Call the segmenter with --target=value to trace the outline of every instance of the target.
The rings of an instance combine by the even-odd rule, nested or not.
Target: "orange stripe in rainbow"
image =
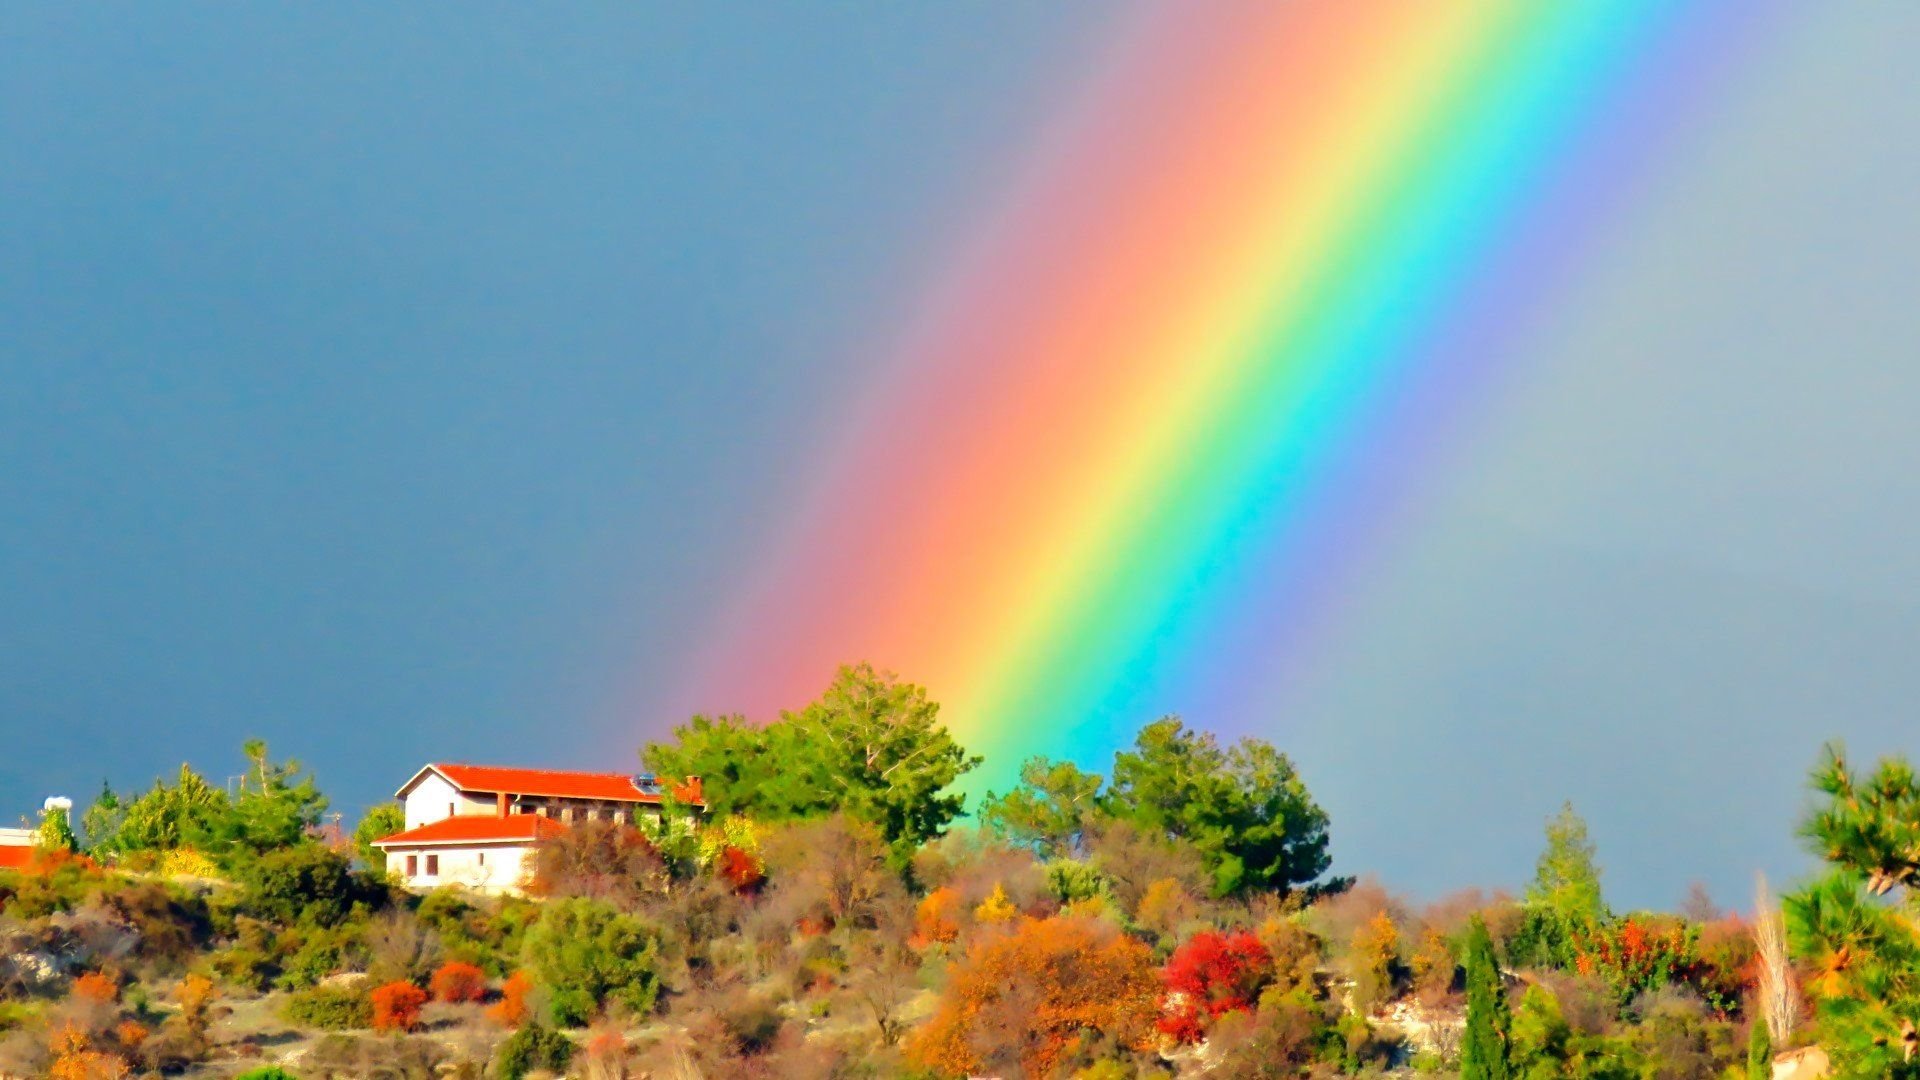
[[[1529,203],[1525,178],[1551,170],[1675,18],[1656,5],[1515,4],[1288,3],[1155,6],[1020,190],[898,359],[899,382],[877,391],[803,532],[768,588],[753,591],[694,694],[703,705],[765,713],[809,698],[837,662],[867,659],[928,685],[965,743],[990,754],[988,780],[1004,779],[1028,753],[1102,755],[1111,741],[1100,711],[1127,705],[1116,693],[1201,611],[1228,612],[1244,587],[1224,567],[1294,578],[1310,572],[1283,553],[1342,454],[1353,454],[1373,406],[1410,382],[1426,342]]]

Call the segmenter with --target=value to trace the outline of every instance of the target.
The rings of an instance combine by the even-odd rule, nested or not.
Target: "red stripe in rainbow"
[[[1580,147],[1683,23],[1666,5],[1251,3],[1151,6],[1084,100],[897,359],[898,380],[875,391],[791,552],[744,604],[694,694],[702,706],[768,712],[809,699],[838,662],[867,659],[929,686],[964,743],[989,755],[988,782],[1002,780],[1030,753],[1097,759],[1138,722],[1144,684],[1259,683],[1259,674],[1206,672],[1202,645],[1232,626],[1260,629],[1237,668],[1270,669],[1299,629],[1246,603],[1253,596],[1288,605],[1331,566],[1325,538],[1357,531],[1330,494],[1414,389],[1446,376],[1435,343],[1483,297],[1473,294],[1502,259],[1532,249],[1513,235]]]

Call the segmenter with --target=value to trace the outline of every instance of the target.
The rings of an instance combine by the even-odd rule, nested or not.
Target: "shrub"
[[[369,1028],[373,1022],[373,1004],[366,992],[357,987],[320,986],[292,994],[283,1007],[283,1016],[289,1021],[302,1026],[336,1031]]]
[[[363,876],[352,872],[348,859],[318,844],[309,843],[273,851],[242,863],[237,874],[243,887],[242,904],[247,911],[261,918],[285,924],[301,923],[334,928],[347,920],[357,906],[373,909],[385,896]]]
[[[233,1080],[300,1080],[295,1075],[277,1066],[260,1066],[237,1075]]]
[[[947,885],[928,893],[916,906],[914,924],[914,943],[921,946],[955,941],[960,931],[959,913],[961,901],[958,892]]]
[[[783,1020],[775,1002],[762,995],[745,994],[724,1002],[718,1011],[721,1026],[744,1055],[759,1055],[770,1049],[781,1031]]]
[[[1124,1046],[1144,1046],[1151,1038],[1161,990],[1146,945],[1096,920],[1057,918],[1024,921],[1008,934],[983,937],[955,967],[933,1017],[913,1038],[907,1052],[922,1067],[942,1072],[1022,1071],[1029,1075],[1051,1075],[1064,1056],[1085,1037],[1105,1036]]]
[[[107,975],[95,971],[75,977],[70,991],[75,998],[102,1004],[109,1004],[117,1001],[119,996],[119,988],[114,979]]]
[[[497,1075],[504,1080],[520,1080],[536,1069],[546,1069],[557,1073],[566,1069],[574,1054],[575,1046],[564,1034],[533,1023],[521,1028],[503,1043],[496,1058]]]
[[[737,893],[746,894],[756,892],[765,880],[765,874],[758,858],[753,854],[739,847],[729,846],[723,849],[715,864],[718,873]]]
[[[435,1000],[450,1003],[466,1003],[479,1001],[485,995],[486,985],[485,973],[477,966],[457,961],[449,961],[436,970],[431,977],[430,986]]]
[[[421,1026],[421,1011],[428,998],[426,992],[409,982],[392,982],[374,989],[370,995],[372,1011],[371,1020],[375,1031],[415,1031]]]
[[[504,1027],[518,1027],[525,1023],[529,1013],[527,998],[534,985],[532,979],[524,972],[515,972],[503,982],[500,1000],[486,1010],[487,1018]]]
[[[1265,945],[1253,933],[1242,930],[1228,935],[1210,931],[1195,935],[1176,949],[1161,973],[1162,981],[1177,1001],[1158,1025],[1163,1032],[1182,1042],[1196,1042],[1202,1037],[1209,1022],[1230,1012],[1251,1010],[1262,989],[1273,977],[1273,960]]]
[[[212,859],[192,848],[177,848],[163,852],[160,856],[157,869],[161,875],[170,878],[209,879],[219,877],[219,871]]]
[[[660,985],[655,968],[659,934],[651,924],[590,900],[576,898],[551,902],[527,934],[523,948],[532,972],[551,993],[550,1008],[554,1024],[579,1027],[591,1019],[606,1000],[615,999],[642,1016],[652,1011]]]
[[[438,1076],[449,1055],[447,1049],[428,1036],[357,1036],[334,1034],[321,1039],[302,1061],[301,1066],[310,1075],[330,1078],[400,1078],[425,1080]]]
[[[976,921],[983,923],[1003,923],[1013,920],[1018,914],[1002,885],[996,884],[991,894],[975,908],[973,914]]]

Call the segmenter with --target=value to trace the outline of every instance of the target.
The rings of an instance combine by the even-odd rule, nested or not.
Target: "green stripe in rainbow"
[[[1151,7],[988,230],[977,254],[947,283],[855,427],[792,550],[746,598],[691,697],[702,708],[767,712],[808,699],[839,661],[867,659],[929,686],[962,741],[990,758],[981,783],[992,787],[1033,753],[1096,761],[1158,710],[1215,709],[1209,726],[1259,730],[1275,689],[1405,486],[1443,457],[1415,434],[1446,423],[1552,296],[1545,287],[1594,233],[1642,154],[1592,152],[1599,143],[1657,145],[1656,118],[1626,105],[1664,100],[1678,111],[1714,48],[1731,48],[1752,9],[1688,9],[1656,4],[1280,4]]]

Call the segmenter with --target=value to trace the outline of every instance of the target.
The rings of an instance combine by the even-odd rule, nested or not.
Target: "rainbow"
[[[1001,787],[1025,757],[1041,754],[1097,765],[1142,722],[1175,710],[1215,728],[1271,734],[1283,694],[1369,556],[1417,531],[1416,495],[1444,469],[1448,434],[1494,401],[1570,280],[1605,253],[1606,236],[1633,212],[1633,196],[1762,15],[1753,5],[1691,8],[1667,3],[1265,3],[1145,6],[1045,132],[1020,178],[962,250],[884,366],[889,375],[839,423],[846,437],[815,467],[794,541],[744,588],[688,696],[703,709],[764,715],[811,698],[839,662],[866,659],[928,686],[962,741],[988,758],[978,784]]]

